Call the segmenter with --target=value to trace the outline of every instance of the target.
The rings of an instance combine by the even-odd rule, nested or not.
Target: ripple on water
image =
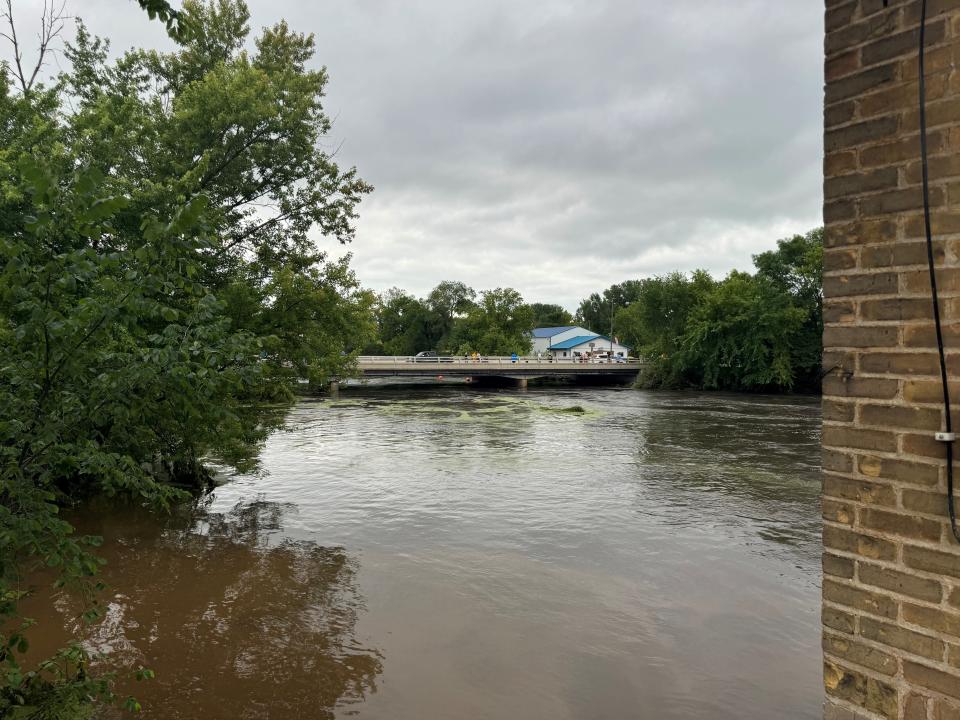
[[[149,696],[172,718],[199,711],[189,679],[235,677],[254,684],[235,689],[257,717],[288,718],[282,701],[263,700],[272,681],[288,700],[309,701],[315,715],[400,720],[430,717],[617,718],[664,718],[817,717],[820,700],[818,566],[819,408],[805,399],[565,388],[519,393],[457,388],[342,391],[340,399],[299,403],[263,447],[258,472],[234,476],[211,497],[206,520],[121,547],[151,567],[150,578],[139,578],[118,555],[116,583],[120,608],[100,630],[104,643],[132,637],[139,656],[170,676]],[[244,717],[228,703],[203,707],[203,718]],[[192,649],[167,665],[166,648],[181,647],[188,634]],[[236,508],[271,508],[244,521]],[[271,662],[284,671],[248,681]],[[132,528],[120,527],[113,535],[126,538]],[[217,692],[234,692],[224,678]]]

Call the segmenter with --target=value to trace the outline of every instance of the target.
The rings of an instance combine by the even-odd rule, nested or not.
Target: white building
[[[532,331],[532,355],[550,355],[559,359],[575,359],[602,353],[611,353],[615,356],[625,357],[629,355],[630,348],[618,342],[616,338],[604,336],[579,326],[562,326],[547,328],[537,328]]]

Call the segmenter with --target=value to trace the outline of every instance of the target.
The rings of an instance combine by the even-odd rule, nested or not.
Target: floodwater
[[[87,513],[83,530],[105,535],[106,618],[86,632],[90,648],[107,655],[123,693],[133,692],[144,706],[141,718],[439,720],[519,718],[531,720],[818,718],[821,699],[819,636],[819,408],[815,399],[643,392],[625,388],[577,388],[487,392],[458,387],[350,389],[335,400],[301,402],[290,411],[284,427],[267,438],[256,471],[231,477],[209,497],[159,523],[137,513]],[[126,679],[141,664],[156,671],[156,679],[138,683]],[[57,603],[63,624],[71,626],[72,602],[62,597]],[[39,628],[52,638],[50,617]]]

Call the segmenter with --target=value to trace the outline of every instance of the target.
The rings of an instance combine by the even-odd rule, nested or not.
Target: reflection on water
[[[109,515],[92,511],[80,522],[84,530],[105,536],[105,617],[92,628],[71,627],[74,632],[85,632],[89,649],[108,658],[99,668],[118,671],[120,694],[133,693],[144,707],[143,718],[238,718],[289,717],[332,718],[335,706],[351,705],[373,690],[382,663],[379,652],[357,644],[353,630],[362,605],[355,586],[356,565],[341,548],[325,548],[311,542],[286,539],[281,535],[283,514],[290,509],[276,503],[256,502],[238,503],[228,513],[184,512],[165,522],[128,510]],[[141,665],[155,670],[155,680],[132,684],[131,672]],[[77,608],[69,597],[60,597],[57,604],[63,618],[75,618]]]
[[[208,499],[209,507],[161,527],[137,516],[100,516],[107,543],[112,606],[90,641],[133,667],[141,663],[157,670],[157,681],[136,689],[151,717],[220,718],[356,717],[371,720],[421,720],[425,718],[625,719],[817,718],[820,703],[818,558],[819,410],[814,399],[656,393],[597,388],[496,392],[450,387],[344,391],[339,401],[301,402],[264,445],[257,472],[233,476]]]

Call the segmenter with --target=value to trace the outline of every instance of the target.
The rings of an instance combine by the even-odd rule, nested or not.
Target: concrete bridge
[[[538,359],[534,357],[482,357],[478,359],[446,356],[432,358],[397,356],[361,356],[357,361],[362,378],[394,377],[446,379],[451,378],[462,378],[470,382],[511,381],[520,387],[526,387],[528,379],[552,377],[599,382],[628,382],[636,377],[644,364],[637,359],[619,360],[594,359],[585,361],[570,359]]]

